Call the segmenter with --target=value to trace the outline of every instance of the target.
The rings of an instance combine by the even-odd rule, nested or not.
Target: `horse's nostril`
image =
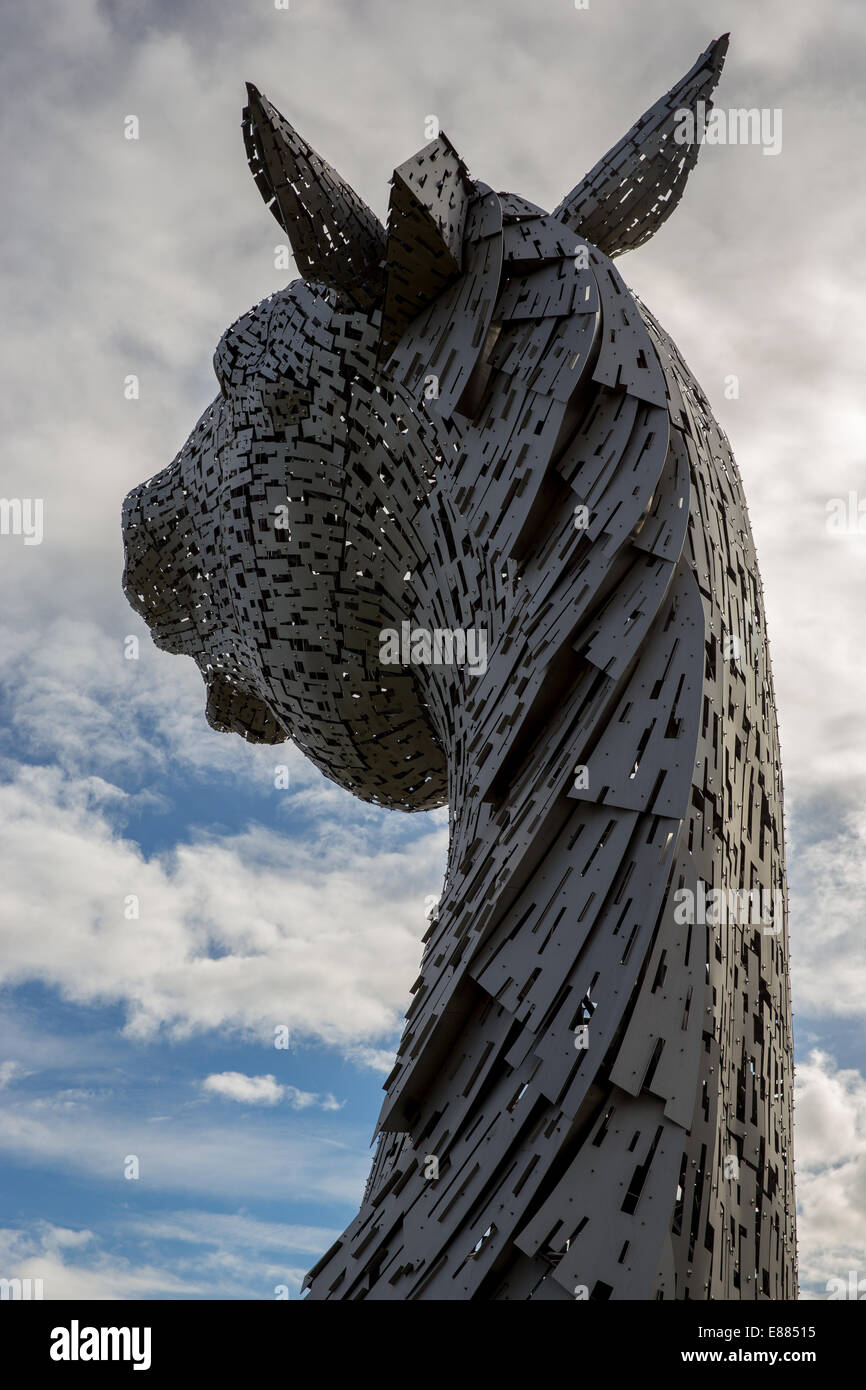
[[[186,601],[188,548],[178,543],[177,526],[169,529],[163,519],[169,511],[168,499],[161,499],[152,485],[145,484],[129,494],[124,503],[122,525],[124,553],[123,590],[131,607],[143,617],[157,646],[174,654],[197,655],[202,646],[192,614],[192,606]],[[161,518],[155,527],[152,518],[154,513]]]

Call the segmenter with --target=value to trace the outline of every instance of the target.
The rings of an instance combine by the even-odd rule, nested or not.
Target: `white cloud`
[[[302,1091],[293,1086],[286,1086],[284,1093],[286,1099],[293,1109],[304,1110],[311,1108],[317,1108],[327,1111],[337,1111],[343,1108],[346,1102],[340,1102],[330,1093],[322,1094]]]
[[[207,1296],[206,1286],[187,1283],[168,1270],[146,1265],[134,1266],[127,1260],[90,1248],[94,1238],[90,1230],[72,1231],[41,1222],[33,1230],[0,1229],[0,1278],[42,1280],[42,1296],[46,1301],[69,1300],[89,1300],[110,1301],[154,1297]]]
[[[395,1058],[395,1049],[379,1048],[373,1048],[362,1046],[350,1046],[345,1049],[345,1054],[347,1058],[354,1061],[359,1065],[387,1074],[393,1069]]]
[[[174,1241],[180,1243],[225,1248],[242,1246],[257,1251],[286,1254],[315,1254],[329,1247],[341,1233],[339,1229],[265,1221],[240,1213],[192,1210],[165,1211],[159,1215],[125,1220],[120,1228],[152,1241]]]
[[[27,746],[36,756],[47,757],[71,773],[102,771],[109,776],[151,775],[179,765],[187,772],[202,777],[225,772],[265,793],[273,787],[274,763],[289,765],[292,789],[322,782],[321,776],[290,742],[274,747],[254,746],[237,737],[217,734],[204,721],[204,685],[194,662],[173,658],[153,647],[141,621],[130,610],[125,628],[110,633],[89,619],[54,618],[38,630],[0,629],[0,674],[7,700],[7,718],[17,738],[17,747]],[[125,659],[123,641],[125,633],[139,633],[141,640],[138,659]]]
[[[207,1210],[176,1210],[154,1216],[122,1218],[103,1231],[65,1229],[42,1221],[23,1228],[0,1228],[0,1278],[42,1279],[44,1300],[68,1299],[94,1301],[164,1298],[273,1299],[279,1286],[288,1286],[291,1296],[298,1295],[305,1270],[340,1235],[337,1229],[269,1222],[238,1213]],[[104,1247],[121,1243],[134,1253],[122,1258]]]
[[[335,1116],[318,1112],[283,1117],[278,1128],[260,1111],[236,1121],[205,1121],[197,1111],[163,1116],[127,1115],[113,1107],[51,1106],[34,1098],[0,1108],[0,1152],[20,1165],[102,1181],[113,1193],[134,1204],[138,1193],[186,1192],[198,1200],[209,1197],[238,1203],[264,1199],[342,1205],[347,1217],[359,1201],[370,1166],[369,1135],[344,1122],[337,1129]],[[139,1179],[124,1178],[125,1162],[131,1154],[139,1160]]]
[[[799,836],[790,846],[791,869],[792,971],[795,1010],[806,1012],[810,1017],[863,1016],[866,1011],[866,954],[864,950],[862,903],[866,894],[866,813],[860,810],[846,811],[839,806],[825,823],[806,824],[805,816],[798,818]]]
[[[245,1104],[274,1105],[282,1099],[286,1089],[277,1082],[273,1075],[250,1077],[238,1072],[227,1072],[208,1076],[202,1083],[204,1089],[222,1097]]]
[[[254,1077],[234,1071],[209,1075],[201,1084],[207,1092],[247,1105],[275,1105],[284,1100],[294,1109],[303,1110],[316,1108],[328,1111],[340,1110],[344,1103],[338,1102],[330,1093],[322,1094],[302,1091],[294,1086],[279,1083],[272,1074]]]
[[[801,1287],[806,1296],[827,1298],[827,1280],[847,1277],[850,1270],[858,1271],[858,1277],[866,1280],[866,1080],[858,1070],[839,1068],[832,1057],[816,1049],[797,1070],[795,1099],[796,1111],[795,1150],[797,1169],[798,1220]]]
[[[37,978],[77,1003],[120,1002],[127,1006],[129,1033],[143,1039],[164,1028],[177,1037],[207,1029],[232,1028],[273,1040],[275,1027],[286,1025],[294,1037],[351,1049],[379,1047],[395,1036],[421,953],[425,894],[440,886],[447,832],[438,826],[401,849],[376,848],[372,834],[353,826],[331,824],[316,838],[290,839],[261,828],[179,845],[173,853],[146,860],[134,844],[115,835],[104,810],[104,788],[67,779],[56,769],[25,767],[0,788],[0,812],[5,828],[0,847],[4,892],[0,909],[0,979],[9,985]],[[133,910],[137,898],[139,917],[128,921],[124,914]]]

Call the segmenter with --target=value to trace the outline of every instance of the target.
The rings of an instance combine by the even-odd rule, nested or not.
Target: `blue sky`
[[[94,1289],[101,1296],[268,1298],[282,1284],[296,1297],[303,1272],[354,1215],[367,1174],[373,1125],[419,954],[425,895],[438,892],[444,861],[447,815],[397,816],[352,802],[288,747],[257,749],[213,733],[203,721],[200,677],[142,641],[138,661],[124,658],[124,643],[87,624],[65,625],[57,640],[74,669],[58,677],[58,647],[44,661],[31,648],[25,670],[7,664],[0,793],[21,910],[5,964],[15,982],[0,996],[0,1150],[4,1175],[1,1253],[58,1292]],[[289,787],[273,786],[278,763],[289,767]],[[127,898],[138,896],[138,919],[126,920]],[[138,1157],[138,1178],[123,1175],[130,1155]],[[70,1233],[91,1232],[79,1245]]]
[[[254,748],[206,727],[202,681],[190,662],[158,652],[121,596],[120,502],[128,489],[169,462],[215,391],[209,359],[225,326],[287,279],[273,264],[279,233],[248,176],[239,129],[245,79],[255,81],[384,216],[391,170],[425,143],[424,119],[434,112],[477,176],[551,207],[719,32],[733,32],[719,101],[784,110],[783,151],[770,159],[755,148],[706,148],[679,210],[650,245],[618,262],[622,273],[675,338],[729,433],[743,476],[765,585],[785,768],[797,1069],[796,1152],[804,1293],[822,1297],[828,1278],[866,1267],[866,960],[861,919],[866,877],[863,536],[827,534],[827,500],[864,487],[862,157],[866,16],[859,2],[600,0],[581,13],[565,0],[458,1],[294,0],[286,13],[260,0],[49,1],[5,14],[0,64],[6,222],[0,278],[7,327],[2,354],[2,495],[45,499],[42,545],[0,535],[0,883],[0,1277],[43,1277],[46,1297],[271,1298],[280,1284],[297,1297],[301,1275],[353,1216],[364,1185],[380,1097],[421,953],[426,896],[439,892],[447,842],[446,813],[407,816],[366,807],[327,782],[292,747]],[[140,117],[140,140],[123,139],[128,114]],[[274,787],[274,764],[289,766],[289,789]],[[123,398],[128,374],[140,378],[139,400]],[[277,1025],[291,1030],[290,1048],[273,1047]],[[140,1177],[123,1178],[126,1156],[139,1157]],[[125,659],[126,637],[139,637],[138,659]],[[139,898],[139,918],[123,916],[130,895]],[[724,396],[730,373],[740,381],[739,397]]]

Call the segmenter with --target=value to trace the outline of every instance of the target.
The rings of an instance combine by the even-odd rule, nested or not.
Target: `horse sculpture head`
[[[604,306],[615,290],[617,326],[629,318],[627,295],[609,260],[648,239],[676,206],[699,149],[674,140],[675,114],[710,96],[728,48],[724,35],[548,216],[529,202],[474,181],[443,134],[394,171],[387,230],[344,181],[252,86],[242,123],[254,181],[290,241],[302,276],[236,321],[221,338],[213,360],[220,391],[171,465],[131,493],[125,502],[125,592],[163,649],[192,656],[205,676],[209,724],[262,743],[293,739],[326,775],[362,798],[407,810],[430,808],[449,799],[449,762],[479,684],[469,667],[382,660],[382,632],[479,630],[490,649],[517,601],[527,532],[539,508],[562,507],[567,530],[576,498],[546,475],[586,410],[590,379],[603,380],[615,325],[604,322]],[[559,341],[540,382],[528,381],[532,360],[518,363],[519,347],[542,310]],[[502,426],[514,397],[515,372],[546,403],[542,416]],[[646,342],[636,343],[633,369],[659,397],[659,373]]]
[[[675,346],[618,275],[613,258],[647,240],[676,207],[699,147],[678,142],[679,118],[710,99],[728,45],[724,35],[552,212],[473,180],[444,135],[394,170],[387,229],[254,88],[243,118],[254,180],[291,243],[301,277],[238,320],[221,339],[213,362],[221,390],[172,464],[125,501],[126,593],[162,648],[194,657],[206,680],[208,722],[261,743],[292,739],[328,777],[365,800],[410,811],[449,803],[449,862],[381,1114],[379,1147],[359,1216],[307,1277],[313,1299],[551,1299],[795,1297],[796,1286],[781,772],[760,583],[742,490],[730,447]],[[756,892],[780,904],[769,927],[698,919],[709,887],[752,901]]]

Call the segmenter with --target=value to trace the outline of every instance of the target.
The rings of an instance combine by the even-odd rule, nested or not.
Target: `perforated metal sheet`
[[[552,214],[474,180],[444,136],[395,171],[388,231],[254,88],[243,120],[247,151],[260,189],[291,238],[304,276],[231,325],[214,356],[221,391],[174,462],[125,502],[126,592],[162,647],[194,657],[206,678],[208,721],[261,742],[292,738],[328,777],[362,798],[406,811],[450,804],[449,868],[381,1112],[377,1153],[359,1215],[307,1278],[311,1299],[794,1298],[796,1289],[791,1113],[791,1050],[781,773],[760,580],[739,478],[727,441],[673,343],[622,281],[610,257],[647,239],[673,208],[691,164],[670,165],[672,112],[709,95],[721,69],[727,38],[717,43]],[[382,662],[380,633],[408,621],[413,629],[485,632],[487,669]],[[682,893],[700,903],[715,889],[780,895],[772,924],[682,920]]]

